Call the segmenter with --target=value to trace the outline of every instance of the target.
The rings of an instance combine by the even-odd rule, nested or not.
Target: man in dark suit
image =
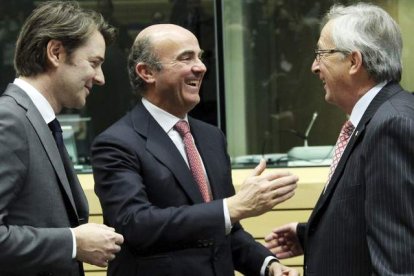
[[[382,9],[373,5],[360,3],[346,7],[340,5],[332,7],[328,13],[317,45],[316,56],[311,70],[322,80],[326,92],[325,98],[328,102],[336,105],[350,115],[346,128],[347,135],[340,135],[337,145],[329,179],[307,223],[292,223],[276,229],[266,237],[267,245],[276,255],[282,258],[300,255],[304,252],[305,275],[414,275],[414,148],[412,144],[414,137],[414,97],[398,84],[401,78],[401,61],[402,41],[399,28],[395,21]],[[344,149],[341,157],[340,148]]]
[[[18,76],[0,98],[0,216],[0,275],[26,276],[35,275],[77,276],[84,275],[82,261],[105,267],[119,249],[124,238],[105,225],[88,224],[88,203],[74,171],[61,139],[61,129],[55,118],[62,108],[80,108],[84,106],[86,97],[94,84],[104,85],[104,78],[101,68],[104,57],[106,44],[113,40],[115,30],[105,22],[101,16],[94,12],[82,10],[76,2],[49,2],[40,6],[31,14],[22,28],[16,45],[15,66]],[[54,122],[53,134],[48,127],[49,122]]]
[[[261,174],[266,165],[262,161],[235,196],[232,183],[230,161],[226,151],[226,142],[221,130],[186,115],[200,101],[199,91],[206,68],[200,59],[202,54],[197,38],[188,30],[173,24],[151,25],[140,32],[135,41],[129,57],[129,74],[134,90],[144,96],[135,108],[96,138],[92,147],[92,160],[95,182],[95,190],[102,205],[104,221],[125,236],[125,243],[119,255],[108,267],[108,274],[124,276],[135,275],[176,275],[220,276],[233,275],[236,269],[247,275],[297,275],[296,271],[290,269],[278,263],[270,251],[253,239],[239,224],[240,219],[261,214],[294,195],[297,177],[287,173]]]

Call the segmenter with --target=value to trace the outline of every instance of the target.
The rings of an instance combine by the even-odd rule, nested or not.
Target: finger
[[[297,186],[296,184],[291,184],[293,185],[284,186],[279,188],[272,191],[271,194],[272,199],[275,199],[289,193],[294,192]]]
[[[283,235],[287,234],[292,231],[291,226],[291,224],[287,224],[283,225],[279,227],[273,229],[272,231],[275,235],[279,236],[279,235],[283,236]]]
[[[264,238],[265,242],[270,242],[276,238],[274,234],[275,233],[271,233],[269,234]]]
[[[273,249],[272,252],[278,259],[282,259],[291,258],[293,255],[294,254],[290,251],[278,251],[277,249]]]
[[[271,240],[273,241],[267,242],[265,243],[264,246],[269,249],[271,249],[277,247],[278,245],[275,241]]]
[[[266,162],[265,159],[261,159],[259,163],[254,169],[250,176],[257,176],[261,175],[261,173],[265,170],[266,166]]]
[[[91,263],[94,265],[102,268],[106,268],[108,265],[108,261],[106,260],[101,260],[103,261],[98,261],[94,263]]]
[[[270,181],[273,180],[292,175],[289,171],[274,171],[276,172],[272,172],[266,173],[265,178]]]
[[[290,269],[284,273],[286,274],[284,275],[293,276],[299,276],[299,273],[294,269]]]
[[[289,185],[293,185],[297,183],[299,179],[298,178],[296,175],[286,175],[288,176],[284,176],[277,179],[270,180],[270,184],[269,187],[270,189],[274,189]]]
[[[278,198],[273,199],[271,203],[273,204],[273,206],[277,205],[289,199],[295,195],[295,193],[296,192],[292,191],[288,193],[277,197]]]
[[[120,234],[116,233],[115,238],[115,242],[118,246],[119,245],[123,244],[124,240],[124,237]]]
[[[108,262],[114,260],[115,258],[115,254],[109,254],[107,258],[107,260]]]
[[[120,252],[121,248],[119,245],[113,244],[115,245],[111,246],[112,247],[108,249],[108,252],[112,253],[116,253]]]

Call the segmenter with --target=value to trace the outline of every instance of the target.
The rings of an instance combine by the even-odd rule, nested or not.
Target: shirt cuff
[[[224,212],[225,226],[225,233],[226,235],[230,234],[231,230],[232,230],[232,226],[230,218],[230,216],[228,208],[226,201],[226,199],[223,199],[223,208]]]
[[[69,228],[71,232],[72,236],[73,243],[72,258],[73,259],[77,258],[76,257],[76,248],[77,244],[76,243],[76,239],[74,231],[70,228]]]
[[[266,275],[265,274],[266,268],[269,263],[271,260],[275,260],[278,261],[278,259],[273,256],[269,256],[267,257],[266,257],[261,268],[260,273],[261,276],[268,276]]]

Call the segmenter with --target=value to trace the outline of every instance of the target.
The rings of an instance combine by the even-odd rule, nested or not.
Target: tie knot
[[[187,122],[183,120],[180,120],[175,124],[174,128],[183,138],[188,132],[189,134],[190,130],[189,126]]]
[[[51,131],[54,132],[62,132],[62,130],[59,122],[55,117],[55,119],[51,121],[48,125]]]

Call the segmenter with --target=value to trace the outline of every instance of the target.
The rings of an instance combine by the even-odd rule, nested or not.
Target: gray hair
[[[400,30],[397,24],[388,13],[381,8],[372,4],[362,3],[349,6],[337,5],[332,6],[324,18],[324,23],[333,19],[332,38],[337,48],[348,52],[357,51],[361,52],[363,59],[363,65],[367,72],[376,82],[389,81],[395,81],[399,82],[401,80],[402,68],[401,58],[402,54],[402,40]]]
[[[141,62],[147,64],[150,69],[154,69],[157,71],[162,71],[162,65],[159,61],[159,59],[154,52],[153,46],[148,36],[146,36],[141,38],[137,38],[131,48],[130,53],[128,57],[128,72],[130,81],[133,91],[136,95],[144,95],[147,89],[147,85],[145,81],[136,73],[135,68],[137,64]]]

